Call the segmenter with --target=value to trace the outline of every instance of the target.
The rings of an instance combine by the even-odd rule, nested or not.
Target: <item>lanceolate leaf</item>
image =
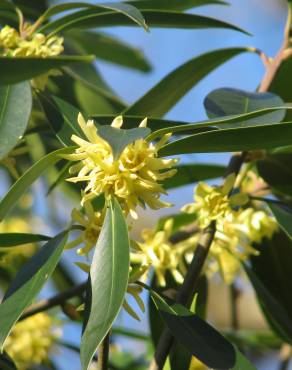
[[[30,117],[32,105],[32,97],[30,85],[28,82],[23,82],[16,85],[6,86],[0,86],[0,160],[2,159],[13,149],[24,133]],[[2,79],[2,71],[0,67],[1,73],[1,81]]]
[[[85,10],[73,13],[51,22],[41,28],[40,31],[51,31],[51,34],[55,34],[61,31],[77,28],[85,28],[89,29],[98,27],[121,26],[137,26],[134,22],[123,14],[120,14],[116,12],[108,11],[102,12],[98,11],[92,10]],[[243,32],[240,28],[225,22],[216,19],[198,15],[181,13],[182,12],[159,10],[143,10],[142,12],[148,26],[152,27],[173,28],[193,29],[216,28],[222,28],[231,29]]]
[[[125,114],[130,115],[144,115],[156,117],[161,117],[165,114],[188,92],[199,82],[213,70],[230,59],[241,53],[248,51],[246,48],[233,48],[213,51],[190,60],[169,74],[141,98],[130,107],[124,111]]]
[[[292,208],[291,208],[287,206],[286,207],[273,203],[269,203],[269,206],[279,225],[286,234],[292,241]]]
[[[233,346],[218,332],[206,322],[183,306],[179,305],[170,306],[156,293],[150,292],[153,299],[165,323],[175,338],[197,358],[209,367],[221,369],[231,369],[235,364],[235,351]]]
[[[66,154],[72,152],[72,147],[67,147],[69,148],[60,149],[50,153],[41,159],[37,162],[24,173],[12,186],[8,192],[3,198],[0,202],[0,222],[14,206],[17,202],[25,193],[31,184],[42,175],[45,170],[50,166],[55,164],[61,160],[61,155]]]
[[[23,245],[30,243],[34,243],[42,241],[47,241],[51,239],[50,237],[43,235],[38,234],[20,233],[0,233],[0,250],[4,250],[7,248]]]
[[[87,63],[94,60],[94,56],[59,56],[57,57],[52,57],[42,58],[30,57],[20,58],[0,57],[0,66],[1,74],[0,85],[5,85],[14,84],[18,82],[28,80],[45,73],[52,69],[60,68],[71,63],[83,62]]]
[[[209,118],[213,118],[247,113],[263,109],[284,106],[284,103],[282,99],[276,95],[271,93],[254,93],[232,88],[221,88],[213,91],[205,98],[204,103],[207,114]],[[281,122],[284,118],[286,113],[285,110],[275,110],[275,111],[252,120],[249,125],[257,125]]]
[[[87,370],[91,360],[98,347],[110,329],[120,310],[128,284],[129,266],[129,246],[128,229],[121,208],[116,200],[112,199],[109,204],[106,215],[103,227],[96,246],[90,270],[90,277],[88,285],[88,293],[86,301],[86,317],[81,345],[81,361],[83,370]]]
[[[62,253],[66,240],[67,233],[63,232],[52,239],[35,255],[23,266],[16,276],[5,295],[0,307],[0,346],[3,350],[4,343],[12,328],[23,312],[32,302],[39,293],[41,289],[48,279],[54,270]]]
[[[100,126],[98,130],[98,134],[105,140],[109,143],[112,149],[114,158],[117,159],[126,147],[126,146],[140,138],[144,138],[151,133],[150,128],[139,127],[127,130],[116,128],[109,126]]]
[[[234,367],[230,370],[257,370],[245,356],[236,348],[235,347],[236,351],[236,363]]]
[[[177,154],[223,152],[228,152],[252,150],[263,149],[271,149],[282,146],[289,145],[291,142],[292,128],[292,123],[287,123],[279,124],[272,125],[222,130],[212,131],[194,135],[172,142],[164,146],[160,151],[161,155],[166,156]]]
[[[201,6],[216,4],[219,5],[224,5],[228,4],[224,1],[216,0],[179,0],[181,1],[173,0],[136,0],[132,1],[126,1],[135,6],[139,9],[150,9],[155,10],[153,9],[174,10],[180,10],[182,11]]]

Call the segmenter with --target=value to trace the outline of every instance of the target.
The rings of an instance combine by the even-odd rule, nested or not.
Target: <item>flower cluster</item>
[[[159,199],[161,195],[166,193],[159,181],[162,181],[174,175],[177,171],[171,168],[178,161],[173,159],[164,159],[158,158],[158,151],[170,136],[168,135],[164,136],[157,144],[150,143],[143,139],[139,139],[130,144],[124,149],[119,158],[114,158],[112,149],[108,142],[98,135],[98,131],[91,119],[87,123],[80,113],[78,118],[78,122],[87,139],[87,141],[75,135],[72,136],[72,140],[79,146],[74,153],[63,157],[73,161],[78,161],[79,163],[71,167],[70,173],[78,175],[69,179],[72,182],[87,182],[85,193],[82,200],[82,204],[103,193],[106,198],[114,194],[118,199],[126,215],[130,213],[133,218],[137,218],[136,208],[139,205],[143,207],[146,205],[153,209],[157,209],[171,205]],[[118,117],[112,122],[111,127],[120,128],[123,122],[122,117]],[[143,120],[139,127],[144,127],[147,121]]]
[[[41,33],[36,33],[30,34],[29,30],[30,26],[26,26],[26,31],[21,34],[15,29],[9,26],[6,26],[1,29],[0,34],[0,50],[2,50],[2,55],[10,57],[39,57],[46,58],[44,57],[56,56],[62,53],[64,49],[63,46],[63,38],[56,36],[48,37]]]
[[[19,322],[15,325],[5,343],[4,349],[16,364],[19,370],[28,370],[34,365],[38,365],[46,362],[49,357],[49,353],[52,349],[55,341],[60,335],[60,330],[56,330],[54,320],[48,315],[44,313],[38,313],[38,314]]]

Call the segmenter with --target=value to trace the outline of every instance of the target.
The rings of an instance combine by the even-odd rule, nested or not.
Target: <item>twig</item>
[[[98,354],[98,359],[97,370],[108,370],[109,351],[110,337],[110,335],[109,332],[101,343],[99,347]]]
[[[231,311],[231,326],[232,330],[236,332],[237,331],[239,330],[239,326],[238,307],[238,300],[240,296],[240,290],[236,287],[234,283],[233,282],[230,286],[230,291]]]
[[[44,300],[41,301],[33,305],[26,310],[23,314],[19,320],[23,320],[31,316],[36,314],[50,309],[56,306],[62,305],[68,300],[76,296],[78,296],[82,295],[86,288],[87,283],[85,282],[81,284],[76,286],[62,293],[60,293],[56,295],[51,298]]]

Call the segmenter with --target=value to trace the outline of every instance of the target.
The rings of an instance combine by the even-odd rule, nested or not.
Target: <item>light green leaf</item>
[[[94,56],[60,56],[56,57],[49,57],[45,58],[27,57],[24,58],[18,57],[11,58],[7,57],[0,57],[0,66],[1,74],[0,85],[5,85],[14,84],[18,82],[28,80],[45,73],[52,69],[59,68],[72,63],[78,63],[82,62],[87,63],[92,61],[95,59]]]
[[[277,95],[270,93],[255,93],[232,88],[219,88],[208,94],[204,101],[206,112],[209,118],[213,118],[247,113],[256,111],[267,108],[274,108],[284,106],[283,100]],[[256,119],[252,119],[251,122],[246,122],[252,125],[258,125],[281,122],[285,118],[286,110],[280,109],[259,117]]]
[[[126,130],[109,126],[100,126],[98,130],[98,134],[105,140],[109,143],[112,149],[114,158],[115,159],[119,158],[124,149],[131,143],[141,138],[144,138],[151,133],[150,128],[140,127]]]
[[[226,152],[266,149],[272,149],[278,147],[287,145],[291,142],[292,132],[292,123],[279,123],[272,125],[251,127],[232,129],[225,129],[207,132],[189,136],[185,138],[172,142],[166,145],[159,151],[162,156],[176,155],[178,154],[201,153]]]
[[[235,347],[236,353],[236,363],[234,367],[230,370],[257,370],[251,362]]]
[[[77,51],[83,54],[93,54],[99,59],[129,68],[145,72],[149,72],[152,68],[141,50],[130,45],[116,38],[103,33],[98,33],[90,31],[72,30],[65,34],[66,41],[71,43]]]
[[[212,71],[230,59],[249,50],[245,48],[232,48],[213,51],[192,59],[186,63],[179,67],[164,78],[155,86],[134,104],[124,111],[124,114],[129,115],[142,115],[144,114],[148,116],[161,117],[165,114],[188,92],[199,82]]]
[[[287,206],[287,207],[282,206],[275,203],[269,203],[269,207],[271,210],[279,225],[286,234],[292,241],[292,209]]]
[[[98,347],[110,329],[121,308],[127,288],[129,272],[129,245],[128,228],[121,209],[116,199],[112,199],[109,204],[102,229],[95,250],[90,271],[90,277],[88,285],[88,292],[86,300],[86,316],[84,332],[83,332],[80,351],[81,357],[82,369],[87,370],[91,360]]]
[[[16,145],[23,135],[27,126],[30,117],[32,106],[32,98],[31,89],[28,82],[23,82],[18,84],[9,86],[0,86],[0,160],[4,158]]]
[[[67,148],[57,150],[48,154],[37,162],[24,173],[12,186],[8,192],[0,202],[0,221],[2,221],[9,211],[14,207],[17,202],[25,193],[31,184],[37,179],[46,171],[48,167],[55,164],[61,160],[61,155],[71,153],[73,150],[72,146]]]
[[[14,279],[4,297],[0,307],[0,346],[2,350],[4,343],[12,328],[26,308],[31,304],[42,288],[54,270],[58,262],[66,242],[67,237],[67,233],[63,232],[52,239],[37,253],[27,262],[23,266]]]

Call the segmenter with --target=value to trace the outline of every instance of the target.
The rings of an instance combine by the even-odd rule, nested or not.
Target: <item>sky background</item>
[[[221,48],[243,46],[252,46],[261,49],[269,56],[273,56],[281,44],[286,14],[286,0],[230,0],[230,6],[209,6],[197,8],[194,13],[217,18],[235,24],[249,32],[254,36],[249,36],[230,30],[177,30],[151,29],[150,34],[138,28],[122,27],[106,29],[104,31],[140,48],[150,61],[153,67],[153,71],[147,74],[136,72],[102,62],[97,62],[98,67],[111,87],[124,99],[128,102],[133,102],[145,93],[171,71],[192,58],[209,51]],[[206,118],[203,105],[203,101],[206,95],[213,90],[220,87],[233,87],[251,91],[255,90],[263,76],[264,70],[262,63],[258,56],[249,52],[236,57],[219,68],[202,81],[189,93],[167,114],[167,118],[175,120],[194,122]],[[169,200],[176,204],[176,209],[191,201],[193,191],[192,187],[184,187],[170,193]],[[64,351],[57,358],[62,370],[80,370],[78,357],[68,351]],[[226,163],[228,157],[227,153],[218,155],[194,155],[187,160],[191,161],[202,162],[208,161]],[[78,345],[80,336],[80,329],[71,324],[65,326],[65,339]],[[133,328],[147,330],[146,318],[142,317],[142,324],[138,325],[135,321],[122,314],[118,321],[119,326],[123,324]],[[276,369],[275,357],[271,357],[259,366],[259,370],[272,370]],[[153,213],[147,212],[144,216],[143,221],[146,227],[153,225]],[[86,276],[77,272],[79,278],[83,280]],[[129,342],[122,342],[124,346],[129,346]],[[72,210],[69,206],[64,215]],[[71,255],[70,260],[75,260]],[[137,347],[137,351],[142,349]]]

